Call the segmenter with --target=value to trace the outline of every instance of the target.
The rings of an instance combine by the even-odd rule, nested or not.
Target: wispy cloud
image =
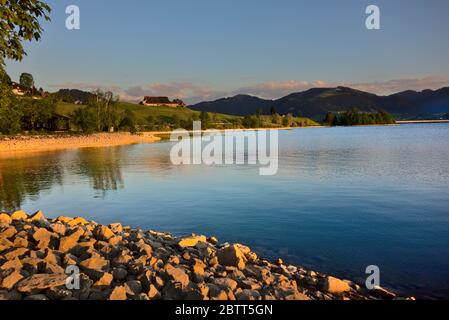
[[[288,81],[269,82],[261,83],[254,85],[240,88],[234,91],[233,94],[246,94],[258,96],[263,98],[270,99],[279,98],[294,92],[304,91],[316,87],[330,87],[334,84],[319,80],[311,82],[307,81],[287,80]]]
[[[194,102],[207,99],[214,99],[223,93],[209,87],[196,84],[189,82],[175,82],[173,83],[155,83],[132,87],[123,91],[123,96],[121,95],[123,99],[132,100],[138,100],[145,96],[159,95],[172,97],[185,100],[188,102]]]
[[[321,88],[326,87],[347,86],[356,89],[381,95],[385,95],[407,90],[415,90],[420,91],[426,89],[437,89],[445,86],[449,86],[449,76],[429,76],[421,78],[405,79],[400,79],[376,82],[355,83],[333,82],[329,82],[321,80],[311,81],[296,80],[276,81],[260,83],[243,87],[228,91],[223,91],[207,86],[190,82],[153,83],[124,88],[117,85],[104,86],[97,83],[74,83],[70,82],[52,85],[51,88],[67,88],[91,91],[98,89],[111,91],[120,96],[121,100],[135,102],[140,101],[144,96],[149,95],[167,96],[173,98],[183,99],[188,103],[195,103],[201,101],[213,100],[221,97],[232,96],[238,94],[248,94],[257,96],[268,99],[274,99],[279,98],[294,92],[298,92],[317,87]]]
[[[373,93],[384,95],[395,93],[407,90],[411,90],[420,91],[427,89],[431,89],[435,90],[449,85],[449,76],[429,76],[427,77],[411,79],[405,79],[391,80],[382,82],[360,83],[351,84],[350,86],[356,89]]]

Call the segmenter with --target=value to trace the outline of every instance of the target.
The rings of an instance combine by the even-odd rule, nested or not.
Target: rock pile
[[[287,266],[280,259],[274,264],[260,258],[247,247],[239,244],[219,244],[217,239],[194,235],[179,239],[170,234],[124,227],[120,224],[102,225],[80,218],[59,217],[55,219],[46,219],[42,211],[29,216],[21,210],[12,214],[0,213],[0,300],[123,300],[127,299],[142,300],[166,299],[171,300],[254,300],[365,299],[395,299],[396,295],[381,288],[369,292],[350,281],[345,281],[294,266]],[[79,270],[78,277],[67,271]],[[79,287],[69,287],[77,282]]]

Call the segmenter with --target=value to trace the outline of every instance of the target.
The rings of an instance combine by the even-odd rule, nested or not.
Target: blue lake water
[[[50,217],[61,215],[80,215],[102,223],[119,222],[136,227],[172,232],[180,235],[192,233],[215,235],[222,241],[245,243],[267,258],[281,257],[287,262],[342,277],[362,280],[367,265],[378,265],[381,271],[381,285],[422,297],[449,297],[449,124],[416,124],[386,127],[314,128],[279,132],[279,173],[274,176],[259,176],[259,167],[245,165],[211,166],[173,166],[169,157],[171,142],[95,149],[85,149],[31,154],[0,159],[0,209],[7,210],[20,207],[29,212],[41,209]]]

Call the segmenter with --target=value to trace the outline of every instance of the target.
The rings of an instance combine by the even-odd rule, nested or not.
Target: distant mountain
[[[338,112],[356,108],[362,111],[369,112],[384,110],[391,113],[398,119],[421,119],[425,118],[436,119],[449,112],[449,86],[435,91],[431,90],[425,90],[421,92],[411,91],[406,91],[388,96],[380,96],[366,92],[346,87],[338,87],[336,88],[314,88],[303,92],[293,93],[285,97],[275,100],[268,100],[246,95],[241,95],[209,102],[203,102],[189,107],[194,110],[222,113],[236,115],[244,115],[255,114],[257,109],[261,109],[265,114],[269,114],[273,106],[279,114],[297,114],[316,119],[321,119],[329,112]]]
[[[398,93],[387,97],[388,104],[386,110],[394,114],[398,114],[404,117],[424,118],[428,117],[437,118],[449,112],[449,86],[438,90],[425,90],[421,92],[411,91],[411,90]]]
[[[339,87],[335,88],[316,88],[308,90],[304,92],[294,93],[275,101],[276,110],[282,114],[293,113],[300,113],[305,116],[314,118],[323,117],[327,112],[331,111],[335,112],[344,111],[356,107],[362,111],[375,111],[383,107],[380,97],[372,94],[344,87]]]
[[[230,98],[223,98],[215,101],[209,102],[202,102],[190,107],[196,110],[217,113],[221,113],[233,115],[252,115],[256,113],[258,109],[262,109],[263,113],[268,113],[273,105],[273,100],[266,100],[256,97],[248,95],[238,95]]]
[[[54,94],[60,97],[66,102],[68,102],[73,103],[78,101],[82,103],[82,104],[86,104],[88,101],[93,95],[92,93],[76,89],[60,89],[59,91]]]

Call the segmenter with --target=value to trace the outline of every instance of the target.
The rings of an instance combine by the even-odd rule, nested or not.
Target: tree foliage
[[[40,22],[41,19],[48,21],[50,19],[49,15],[52,9],[45,2],[37,0],[0,0],[1,9],[0,14],[0,64],[4,64],[4,59],[22,60],[25,53],[23,46],[24,41],[40,40],[43,29]]]
[[[49,20],[50,7],[44,2],[37,0],[0,0],[1,9],[0,12],[0,133],[12,134],[20,132],[23,122],[23,110],[18,105],[17,99],[12,95],[11,86],[11,80],[4,69],[5,59],[21,60],[25,54],[22,42],[25,41],[39,40],[41,36],[42,30],[39,19]]]
[[[77,128],[85,133],[102,132],[111,132],[119,130],[129,131],[133,133],[137,132],[137,123],[135,115],[131,110],[119,111],[118,106],[119,97],[114,96],[112,92],[104,92],[97,90],[92,95],[88,102],[87,106],[76,109],[71,115],[72,122]]]
[[[28,73],[22,73],[20,77],[20,85],[26,88],[31,89],[34,87],[34,79],[32,75]]]
[[[357,109],[353,109],[342,113],[335,113],[329,112],[326,116],[324,121],[326,125],[333,126],[342,126],[365,125],[388,124],[392,124],[396,123],[392,115],[384,111],[380,111],[376,113],[361,112]]]

